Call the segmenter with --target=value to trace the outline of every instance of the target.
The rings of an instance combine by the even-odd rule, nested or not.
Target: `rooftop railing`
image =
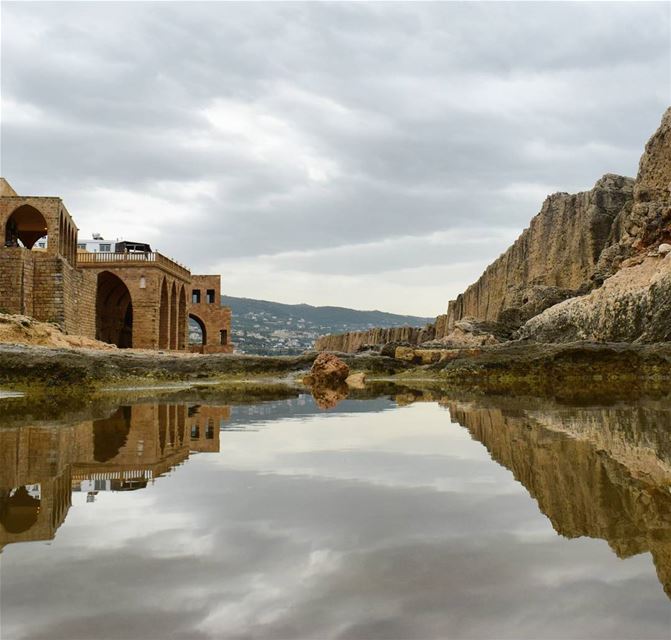
[[[77,262],[78,266],[93,266],[97,267],[109,265],[116,266],[141,266],[145,265],[150,266],[157,266],[181,278],[189,279],[191,275],[190,270],[178,263],[157,252],[149,252],[143,253],[139,252],[129,253],[97,252],[79,252],[77,255]]]

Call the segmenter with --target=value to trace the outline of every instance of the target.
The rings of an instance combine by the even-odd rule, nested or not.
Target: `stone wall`
[[[234,350],[231,338],[231,309],[221,305],[221,279],[219,275],[192,275],[190,293],[188,297],[188,314],[196,319],[204,332],[204,343],[200,345],[196,344],[189,345],[191,351],[201,353],[230,353]]]
[[[32,316],[39,321],[57,323],[66,332],[80,335],[91,338],[95,338],[95,278],[76,269],[62,256],[28,250],[24,248],[14,248],[4,247],[0,252],[0,305],[3,312]]]

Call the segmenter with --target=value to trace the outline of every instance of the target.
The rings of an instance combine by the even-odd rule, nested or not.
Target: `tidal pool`
[[[71,639],[259,638],[282,639],[604,638],[669,639],[671,622],[671,403],[660,401],[573,406],[535,399],[458,398],[434,393],[345,400],[325,412],[307,395],[241,405],[185,393],[113,405],[95,420],[81,414],[7,420],[0,430],[0,631],[1,640],[30,638]]]

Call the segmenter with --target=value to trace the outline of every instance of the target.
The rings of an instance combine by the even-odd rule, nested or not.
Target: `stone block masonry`
[[[0,251],[0,310],[7,313],[28,315],[40,321],[56,323],[67,333],[105,341],[121,347],[173,350],[189,350],[188,316],[191,312],[203,325],[206,341],[192,349],[204,353],[231,352],[233,348],[230,338],[231,310],[220,306],[220,276],[192,276],[188,269],[157,252],[109,253],[77,253],[77,228],[59,197],[20,197],[4,179],[0,177],[0,224],[4,230],[4,241]],[[202,291],[203,301],[192,302],[193,291]]]
[[[189,318],[196,322],[200,330],[201,342],[189,345],[192,352],[206,353],[230,353],[233,349],[231,338],[231,313],[230,308],[221,306],[221,279],[219,275],[193,275],[191,282],[191,288],[188,305]]]

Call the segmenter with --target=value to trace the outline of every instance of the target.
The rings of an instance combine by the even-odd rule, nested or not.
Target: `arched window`
[[[48,231],[47,223],[43,215],[35,208],[29,205],[22,205],[16,209],[8,219],[5,228],[5,247],[17,247],[21,246],[31,250],[37,242],[44,238],[46,239]]]

